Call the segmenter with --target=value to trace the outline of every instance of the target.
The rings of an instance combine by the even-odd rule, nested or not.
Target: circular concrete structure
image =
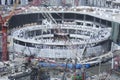
[[[110,35],[110,29],[106,28],[100,28],[88,26],[84,26],[78,25],[77,24],[74,20],[74,22],[65,22],[62,24],[50,24],[50,23],[47,25],[40,24],[42,25],[25,26],[24,28],[21,28],[15,31],[14,31],[13,35],[14,43],[14,47],[19,47],[15,49],[17,52],[27,54],[25,55],[30,55],[34,54],[40,57],[55,58],[75,58],[76,55],[79,56],[83,55],[81,54],[83,50],[84,47],[87,46],[87,51],[86,56],[89,56],[93,54],[91,53],[97,53],[98,56],[103,51],[106,49],[104,49],[102,50],[102,46],[100,46],[104,44],[104,41],[108,40],[108,39]],[[62,32],[58,32],[59,29]],[[94,23],[93,26],[95,26]]]
[[[111,31],[111,23],[109,20],[105,20],[98,17],[92,16],[91,14],[87,13],[80,13],[72,11],[55,11],[51,12],[47,11],[49,12],[37,12],[31,13],[29,12],[25,14],[21,14],[13,16],[9,22],[10,27],[13,38],[13,45],[15,52],[20,53],[27,55],[36,55],[37,57],[48,58],[53,58],[51,59],[58,58],[62,59],[67,58],[75,58],[76,56],[81,57],[82,57],[83,54],[82,53],[84,48],[87,47],[84,57],[88,57],[101,55],[104,53],[109,51],[110,49],[110,41],[109,39]],[[45,14],[47,14],[50,13],[51,19],[50,21],[48,16],[45,19]]]

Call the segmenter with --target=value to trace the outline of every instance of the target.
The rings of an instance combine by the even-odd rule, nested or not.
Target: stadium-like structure
[[[98,11],[94,9],[89,7],[85,8],[86,7],[76,8],[67,8],[55,7],[57,8],[51,7],[46,8],[44,7],[29,7],[31,8],[25,10],[23,13],[13,16],[9,22],[9,24],[11,32],[13,39],[13,46],[16,53],[21,53],[27,55],[34,55],[37,57],[53,59],[62,59],[80,57],[78,58],[88,57],[99,56],[109,51],[110,51],[110,40],[109,40],[111,32],[111,26],[112,24],[109,18],[107,20],[103,17],[102,19],[101,14],[96,13],[101,10],[98,9]]]

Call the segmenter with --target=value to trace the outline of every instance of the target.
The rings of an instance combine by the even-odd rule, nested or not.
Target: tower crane
[[[7,45],[7,32],[8,22],[10,19],[14,14],[14,12],[19,2],[19,0],[16,0],[15,2],[12,10],[7,16],[3,17],[2,16],[0,13],[0,24],[2,28],[2,59],[3,61],[7,61],[8,60],[8,56]]]

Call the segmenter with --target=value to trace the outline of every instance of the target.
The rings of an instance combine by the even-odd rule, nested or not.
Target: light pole
[[[114,64],[113,53],[112,54],[112,62],[111,69],[115,68],[114,67]]]
[[[99,64],[99,68],[98,71],[99,69],[98,74],[98,80],[100,79],[100,75],[99,77],[101,70],[100,72],[101,64],[101,58],[98,59]]]

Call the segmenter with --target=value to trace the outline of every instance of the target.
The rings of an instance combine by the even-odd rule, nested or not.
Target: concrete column
[[[104,0],[101,0],[101,6],[102,8],[104,4]]]
[[[1,5],[5,5],[5,1],[7,0],[1,0]]]
[[[15,0],[13,0],[13,5],[15,2]]]
[[[100,7],[100,3],[101,5],[100,1],[101,0],[97,0],[97,6]]]
[[[97,6],[97,0],[94,0],[94,6]]]
[[[11,5],[11,0],[7,0],[7,5]]]
[[[23,5],[24,5],[24,0],[20,0],[20,4]]]
[[[93,6],[93,0],[89,0],[89,5],[92,6]]]

